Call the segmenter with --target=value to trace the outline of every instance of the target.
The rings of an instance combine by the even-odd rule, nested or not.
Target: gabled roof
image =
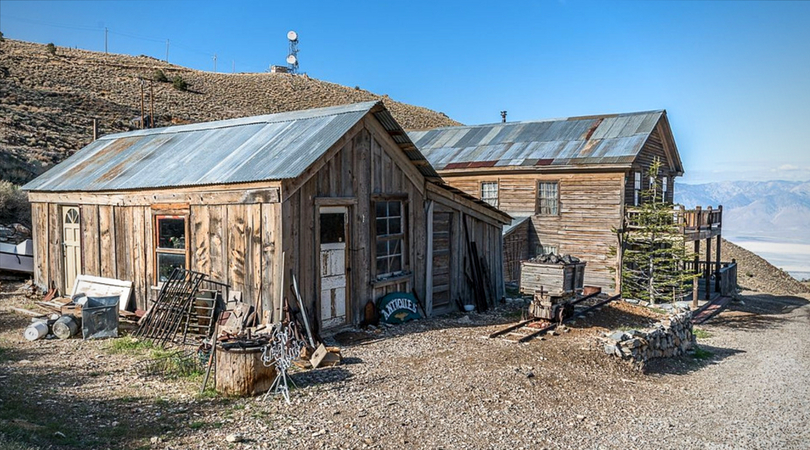
[[[411,139],[437,170],[443,170],[509,167],[517,166],[528,169],[540,166],[553,166],[559,169],[594,165],[611,166],[630,166],[638,155],[650,135],[661,122],[666,146],[672,148],[670,155],[675,172],[683,173],[683,169],[669,127],[664,110],[556,119],[540,121],[501,123],[485,125],[452,127],[423,131],[412,131],[408,133]]]
[[[409,139],[381,102],[367,102],[356,104],[186,125],[140,130],[103,136],[23,187],[27,191],[107,191],[238,183],[291,179],[298,177],[353,127],[368,114],[373,114],[422,174],[429,179],[439,179],[438,175]]]

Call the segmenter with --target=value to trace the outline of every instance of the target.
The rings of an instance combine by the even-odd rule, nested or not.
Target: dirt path
[[[808,448],[810,408],[810,303],[807,298],[748,295],[700,328],[705,332],[697,337],[704,359],[688,357],[659,361],[644,375],[602,354],[596,337],[608,327],[649,324],[649,313],[628,305],[615,305],[571,326],[569,332],[520,345],[482,338],[520,315],[518,305],[505,305],[493,313],[448,316],[383,330],[374,341],[343,345],[344,365],[292,375],[300,388],[293,391],[291,406],[278,400],[212,398],[198,395],[199,379],[164,380],[137,376],[132,366],[144,355],[110,352],[111,341],[24,341],[20,336],[27,319],[0,311],[0,448],[82,448],[444,448],[448,449],[587,448],[631,449],[666,448]],[[242,442],[228,443],[225,436],[238,434]]]

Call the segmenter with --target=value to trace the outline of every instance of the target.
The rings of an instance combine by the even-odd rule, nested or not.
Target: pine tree
[[[683,270],[686,257],[684,239],[673,214],[673,206],[664,199],[658,175],[661,165],[660,161],[656,158],[650,167],[647,175],[650,182],[649,188],[641,192],[643,203],[632,210],[631,218],[627,220],[624,229],[618,234],[622,251],[622,295],[626,298],[632,298],[654,303],[665,301],[674,301],[683,297],[684,286],[693,276]]]

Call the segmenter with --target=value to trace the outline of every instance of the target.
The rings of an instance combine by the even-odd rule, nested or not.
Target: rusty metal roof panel
[[[99,191],[249,182],[254,181],[279,180],[297,177],[379,103],[367,102],[358,104],[156,129],[141,130],[105,136],[97,140],[28,184],[23,188],[32,191]],[[419,168],[425,173],[436,174],[428,164],[427,169]]]
[[[596,164],[630,163],[637,155],[646,140],[664,114],[664,110],[654,111],[556,119],[533,122],[498,123],[488,125],[453,127],[408,133],[411,139],[433,165],[438,169],[457,168],[474,163],[502,166],[566,165],[574,161],[581,165]]]

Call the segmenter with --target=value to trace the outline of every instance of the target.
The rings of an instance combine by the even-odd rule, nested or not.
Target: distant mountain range
[[[724,209],[723,216],[723,236],[732,240],[761,240],[777,242],[810,244],[810,182],[769,181],[765,182],[733,181],[693,185],[685,184],[677,184],[675,191],[675,202],[690,208],[722,205]]]

